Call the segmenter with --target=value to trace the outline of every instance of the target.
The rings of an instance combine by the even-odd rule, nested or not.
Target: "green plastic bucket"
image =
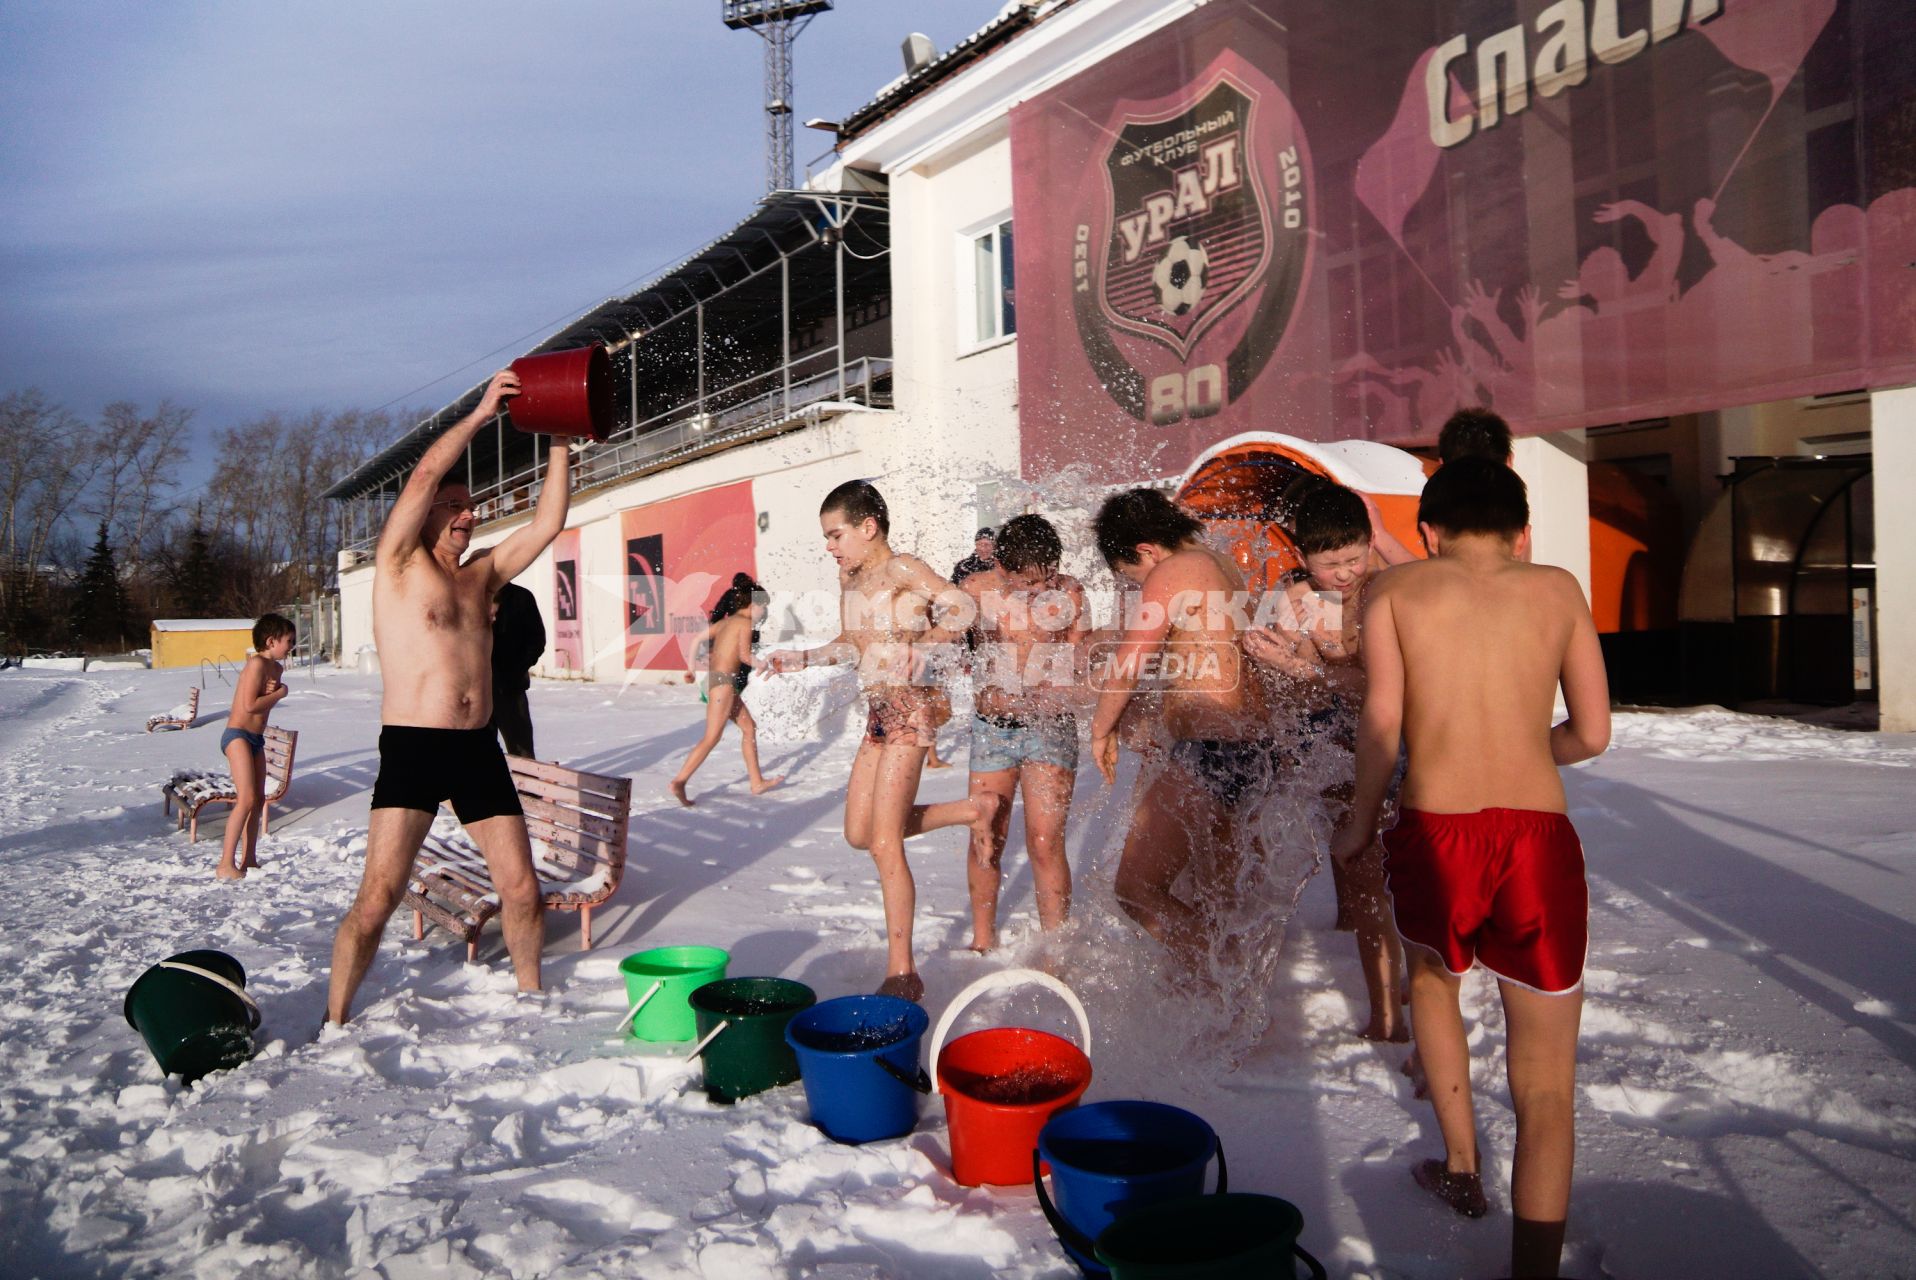
[[[122,1010],[129,1024],[141,1034],[164,1074],[179,1076],[188,1085],[213,1071],[238,1066],[255,1053],[253,1033],[261,1021],[258,1006],[244,993],[245,973],[237,959],[215,950],[199,950],[177,954],[151,967],[136,980],[125,996]]]
[[[707,946],[676,946],[649,949],[626,957],[620,964],[629,1004],[643,1003],[631,1020],[631,1035],[639,1039],[656,1042],[691,1041],[696,1033],[696,1021],[687,999],[697,988],[724,977],[729,955],[723,950]]]
[[[767,977],[727,978],[701,986],[689,996],[702,1049],[705,1089],[711,1101],[728,1103],[799,1079],[799,1063],[784,1034],[792,1017],[817,1003],[814,990],[796,981]]]
[[[1114,1280],[1259,1280],[1296,1275],[1296,1262],[1304,1262],[1314,1280],[1326,1280],[1325,1268],[1296,1242],[1304,1224],[1301,1212],[1292,1203],[1273,1196],[1235,1193],[1186,1196],[1126,1213],[1098,1235],[1094,1252]]]

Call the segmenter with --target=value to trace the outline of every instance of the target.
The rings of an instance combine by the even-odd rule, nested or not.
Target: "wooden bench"
[[[238,797],[231,775],[223,771],[181,770],[162,786],[164,812],[170,812],[173,805],[178,804],[177,826],[190,826],[190,840],[196,843],[198,815],[209,804],[233,804]],[[265,732],[266,782],[261,817],[261,833],[267,832],[271,804],[282,801],[289,787],[298,736],[297,732],[270,725]]]
[[[192,687],[186,702],[168,711],[151,716],[146,721],[145,730],[149,733],[161,728],[184,729],[192,726],[196,719],[201,689],[197,685]]]
[[[544,908],[581,912],[581,950],[591,948],[591,912],[617,891],[625,863],[632,779],[600,775],[515,756],[506,757],[524,812]],[[447,836],[429,835],[418,856],[402,903],[414,911],[415,939],[423,939],[428,921],[465,939],[468,962],[476,961],[478,938],[486,922],[502,909],[482,853],[462,830]]]

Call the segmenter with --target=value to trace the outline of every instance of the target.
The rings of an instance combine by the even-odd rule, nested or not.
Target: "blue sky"
[[[721,24],[719,0],[426,0],[287,3],[0,0],[0,170],[7,196],[0,204],[0,392],[36,386],[83,415],[116,398],[191,406],[202,434],[271,409],[436,407],[580,310],[653,275],[743,217],[762,188],[762,44]],[[899,73],[902,37],[923,30],[942,50],[995,16],[1001,0],[842,0],[797,42],[796,117],[840,118]],[[829,148],[828,134],[798,129],[799,166]]]

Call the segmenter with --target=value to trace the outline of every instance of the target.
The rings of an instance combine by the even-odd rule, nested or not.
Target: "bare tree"
[[[64,519],[89,480],[94,462],[88,425],[35,388],[0,396],[0,505],[0,552],[9,563],[36,572]]]
[[[185,437],[193,412],[163,400],[151,415],[143,414],[136,404],[120,400],[104,408],[94,439],[95,470],[90,502],[84,510],[95,520],[105,520],[125,560],[137,564],[145,552],[158,515],[165,509],[165,500],[177,485],[178,467],[186,456]]]

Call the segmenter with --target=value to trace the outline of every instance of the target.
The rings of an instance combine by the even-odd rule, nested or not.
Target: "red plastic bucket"
[[[606,439],[614,424],[611,364],[604,346],[596,343],[580,348],[523,357],[512,362],[510,368],[521,380],[521,390],[505,403],[512,425],[523,432],[589,438],[599,443]]]
[[[987,976],[963,990],[941,1017],[932,1049],[936,1087],[945,1100],[953,1179],[962,1185],[1028,1185],[1040,1131],[1053,1115],[1076,1104],[1091,1083],[1092,1067],[1086,1052],[1062,1037],[1023,1027],[992,1028],[963,1035],[946,1046],[943,1039],[958,1015],[975,998],[989,991],[1035,983],[1059,993],[1075,1013],[1083,1046],[1090,1045],[1088,1020],[1076,996],[1059,980],[1033,970],[1009,970]]]

